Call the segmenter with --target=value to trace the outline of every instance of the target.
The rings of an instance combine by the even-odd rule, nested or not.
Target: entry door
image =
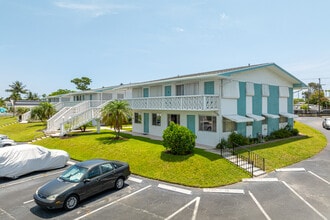
[[[149,133],[149,113],[144,113],[144,121],[143,119],[144,127],[144,133],[147,134]]]
[[[165,96],[171,96],[171,86],[165,86]]]
[[[187,115],[187,128],[193,132],[195,135],[195,115]]]

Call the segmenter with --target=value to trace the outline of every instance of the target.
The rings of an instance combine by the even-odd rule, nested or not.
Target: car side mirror
[[[86,183],[90,182],[91,180],[87,178],[88,179],[84,179],[83,182]]]

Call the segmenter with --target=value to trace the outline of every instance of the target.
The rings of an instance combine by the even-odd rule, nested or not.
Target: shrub
[[[169,126],[164,130],[163,135],[163,145],[166,149],[168,151],[173,154],[180,155],[184,155],[192,153],[195,146],[195,143],[196,135],[194,134],[187,128],[174,123],[175,122],[171,122]]]
[[[249,143],[249,139],[246,137],[245,137],[242,135],[235,132],[233,132],[229,135],[228,140],[228,141],[231,147],[233,147],[235,143],[236,144],[240,146],[248,145]]]
[[[269,139],[271,140],[276,139],[280,139],[287,138],[292,136],[296,136],[300,133],[299,132],[297,129],[293,129],[290,125],[288,125],[283,128],[276,131],[274,131],[270,134]]]
[[[217,144],[216,148],[218,149],[222,149],[230,147],[229,142],[223,138],[222,138],[220,142],[220,143]]]

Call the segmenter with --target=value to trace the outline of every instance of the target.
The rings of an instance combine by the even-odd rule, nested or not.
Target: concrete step
[[[256,177],[266,174],[266,172],[260,169],[258,170],[253,172],[253,176]]]
[[[241,158],[237,158],[237,156],[235,155],[233,155],[228,152],[227,152],[223,154],[223,157],[229,161],[235,164],[236,165],[240,166],[241,168],[246,170],[246,171],[250,172],[252,167],[252,164],[249,164],[248,161],[244,160]],[[253,166],[253,176],[255,177],[260,176],[266,174],[266,172],[257,167]]]

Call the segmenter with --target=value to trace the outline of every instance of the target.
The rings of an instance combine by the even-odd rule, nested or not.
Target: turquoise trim
[[[268,98],[268,102],[267,104],[268,109],[268,113],[276,115],[280,114],[279,113],[279,87],[277,86],[271,86],[270,84],[269,88],[269,92],[270,94]],[[279,120],[278,118],[274,119],[272,118],[268,118],[268,135],[272,132],[278,130],[279,128]]]
[[[270,94],[268,98],[268,104],[267,102],[268,111],[267,113],[278,115],[279,113],[279,87],[277,86],[271,86],[270,84],[269,89],[269,94]]]
[[[195,135],[195,115],[187,115],[187,128],[193,132]]]
[[[149,89],[147,88],[143,88],[143,97],[149,97]]]
[[[210,81],[208,82],[204,82],[204,94],[207,94],[214,95],[214,81]]]
[[[144,133],[147,134],[149,133],[149,113],[144,113],[144,118],[143,122],[144,128]]]
[[[260,84],[254,84],[254,94],[255,94],[252,98],[252,108],[253,114],[257,115],[261,115],[262,113],[262,85]]]
[[[254,84],[254,94],[255,94],[252,98],[252,113],[256,115],[262,115],[262,85],[260,84]],[[262,121],[254,121],[253,124],[252,134],[254,138],[257,137],[259,136],[257,135],[262,133]]]
[[[171,96],[171,86],[165,86],[165,96]]]
[[[240,96],[238,100],[237,98],[237,114],[243,116],[247,115],[246,114],[246,83],[244,82],[239,82],[239,92]],[[237,132],[242,135],[245,136],[246,136],[246,123],[244,122],[242,123],[237,123]]]
[[[246,83],[244,82],[239,82],[239,92],[240,96],[237,100],[237,111],[238,115],[245,116],[246,114]]]
[[[246,137],[246,123],[237,123],[237,132],[242,135]]]
[[[287,112],[289,113],[293,113],[293,108],[294,104],[293,97],[293,89],[291,88],[289,88],[289,96],[287,100],[288,101],[287,105],[288,107]]]

